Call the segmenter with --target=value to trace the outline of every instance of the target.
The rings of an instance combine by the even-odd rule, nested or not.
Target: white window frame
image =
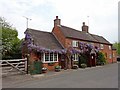
[[[109,50],[111,50],[112,49],[110,45],[109,46]]]
[[[49,61],[45,61],[45,53],[43,53],[43,63],[47,63],[54,62],[58,62],[58,53],[55,54],[57,54],[57,61],[54,61],[54,55],[55,53],[53,53],[53,61],[50,61],[50,52],[49,55]]]
[[[115,53],[113,53],[113,59],[115,57]]]
[[[78,59],[78,54],[75,54],[71,57],[75,57],[71,59],[73,59],[73,61],[78,61],[79,57]],[[75,58],[75,59],[74,60],[74,58]]]
[[[72,43],[72,47],[78,47],[78,41],[73,40]]]
[[[102,44],[100,44],[100,49],[104,49],[104,45]]]
[[[109,59],[112,59],[112,54],[109,54]]]

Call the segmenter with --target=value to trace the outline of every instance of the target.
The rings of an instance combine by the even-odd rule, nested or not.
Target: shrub
[[[106,60],[105,56],[102,52],[98,52],[98,57],[97,64],[99,65],[103,65],[107,63]]]
[[[87,56],[85,54],[81,54],[80,59],[80,63],[82,64],[83,63],[87,63]]]

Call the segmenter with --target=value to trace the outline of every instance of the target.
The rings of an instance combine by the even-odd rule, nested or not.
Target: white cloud
[[[117,31],[118,29],[118,20],[118,9],[117,11],[118,5],[118,1],[116,0],[1,0],[0,3],[0,16],[2,16],[6,18],[8,22],[9,22],[14,25],[17,29],[19,33],[19,38],[23,38],[24,36],[24,32],[26,28],[26,20],[22,17],[25,16],[33,19],[30,21],[29,22],[29,27],[46,31],[51,31],[53,26],[53,20],[57,14],[61,19],[61,23],[64,25],[77,29],[81,30],[82,22],[85,21],[87,25],[88,24],[88,20],[87,16],[89,16],[89,22],[90,32],[96,34],[104,36],[107,39],[112,42],[117,41],[118,37]]]

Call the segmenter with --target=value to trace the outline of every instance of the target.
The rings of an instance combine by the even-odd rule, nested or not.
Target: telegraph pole
[[[28,20],[33,20],[27,17],[24,16],[22,17],[26,18],[26,28],[28,28]]]

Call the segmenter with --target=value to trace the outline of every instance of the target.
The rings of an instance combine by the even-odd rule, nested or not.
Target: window
[[[111,46],[109,46],[109,50],[111,50]]]
[[[53,61],[53,53],[50,53],[50,61]]]
[[[57,61],[57,53],[54,53],[54,61]]]
[[[49,61],[49,53],[45,53],[45,61]]]
[[[78,47],[78,41],[72,41],[72,46],[74,47]]]
[[[112,59],[112,54],[109,54],[109,59]]]
[[[42,61],[47,62],[57,62],[58,60],[58,54],[56,53],[45,53],[44,56],[44,60]]]
[[[78,54],[74,54],[72,57],[72,58],[74,61],[78,61]]]
[[[115,54],[113,52],[113,57],[115,57]]]
[[[102,44],[100,44],[100,49],[104,49],[104,45]]]

